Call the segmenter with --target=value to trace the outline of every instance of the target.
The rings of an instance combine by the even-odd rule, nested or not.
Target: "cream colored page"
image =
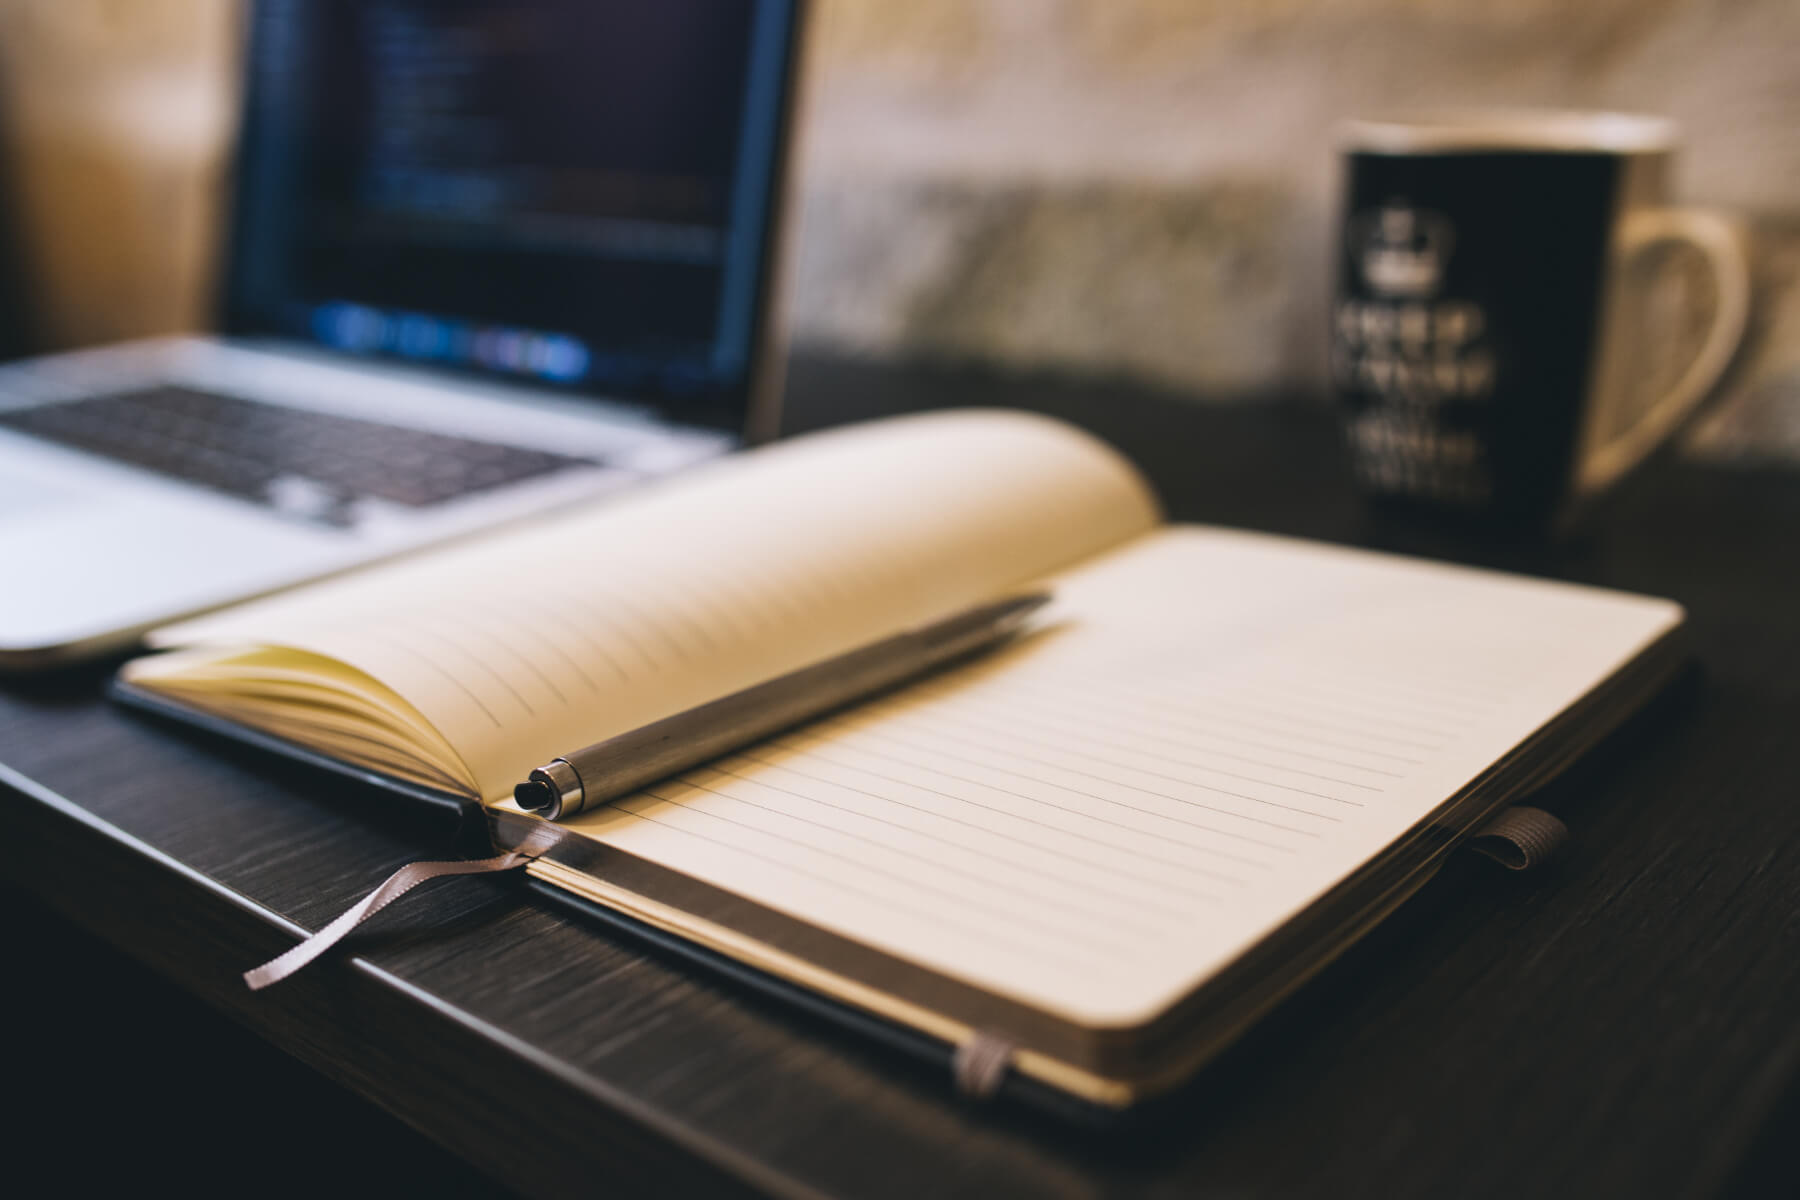
[[[1060,625],[1022,645],[943,679],[724,760],[570,823],[582,832],[826,928],[1090,1025],[1135,1025],[1162,1010],[1405,832],[1526,736],[1680,619],[1674,604],[1232,532],[1180,528],[1153,534],[1056,580]]]
[[[1020,412],[979,411],[903,418],[813,436],[746,453],[606,505],[161,631],[152,640],[162,646],[241,643],[292,647],[338,659],[389,685],[456,748],[486,798],[505,797],[529,769],[547,759],[966,605],[1128,538],[1155,524],[1155,505],[1135,471],[1109,448],[1068,426]]]

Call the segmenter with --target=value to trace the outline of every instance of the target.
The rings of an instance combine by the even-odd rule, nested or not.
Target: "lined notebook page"
[[[1512,747],[1681,619],[1671,603],[1245,534],[1183,527],[1147,535],[1054,581],[1058,599],[1053,627],[969,668],[718,762],[569,823],[570,828],[823,927],[1091,1026],[1136,1025],[1159,1012],[1402,834]]]
[[[1107,446],[1067,425],[1019,412],[973,411],[909,417],[817,435],[740,455],[621,500],[155,633],[155,646],[280,646],[344,662],[388,686],[453,746],[484,799],[505,797],[528,770],[550,758],[971,604],[1148,530],[1158,520],[1154,502],[1135,470]]]

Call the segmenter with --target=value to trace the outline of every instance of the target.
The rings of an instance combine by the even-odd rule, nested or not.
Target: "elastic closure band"
[[[1468,843],[1469,848],[1512,870],[1527,870],[1540,865],[1556,854],[1567,842],[1570,832],[1560,819],[1540,808],[1517,806],[1503,810],[1472,836]]]
[[[953,1079],[958,1093],[979,1100],[990,1100],[998,1092],[1010,1068],[1012,1055],[1017,1046],[1012,1041],[992,1031],[978,1031],[956,1048],[952,1062]]]

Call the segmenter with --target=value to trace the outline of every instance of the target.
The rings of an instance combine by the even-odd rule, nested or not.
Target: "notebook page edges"
[[[171,652],[134,661],[121,672],[128,682],[216,716],[256,726],[264,732],[384,774],[394,775],[424,786],[474,796],[474,780],[453,749],[404,700],[376,680],[341,662],[284,647],[232,647]]]
[[[1131,466],[1104,444],[1059,422],[1022,413],[971,411],[902,418],[811,436],[733,457],[618,500],[164,630],[150,638],[156,646],[280,646],[339,661],[390,687],[454,748],[484,799],[503,798],[530,768],[556,756],[988,598],[1151,528],[1158,519],[1154,498]]]
[[[1681,622],[1680,607],[1663,601],[1228,531],[1183,528],[1153,533],[1056,578],[1058,622],[1049,630],[962,670],[714,763],[568,823],[570,830],[916,964],[1099,1031],[1144,1026],[1434,813],[1492,764]]]

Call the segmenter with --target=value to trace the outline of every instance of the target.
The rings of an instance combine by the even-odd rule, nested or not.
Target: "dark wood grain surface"
[[[1699,671],[1556,785],[1545,801],[1573,826],[1572,849],[1543,873],[1515,876],[1481,860],[1459,861],[1142,1127],[1094,1132],[954,1101],[937,1075],[548,908],[505,880],[440,882],[375,920],[342,955],[268,993],[249,995],[237,974],[333,916],[399,864],[456,850],[450,827],[298,768],[112,707],[100,697],[104,668],[0,685],[0,810],[5,819],[11,921],[5,937],[13,1094],[33,1096],[33,1122],[7,1128],[14,1151],[81,1156],[98,1112],[128,1121],[167,1172],[211,1151],[281,1182],[352,1177],[369,1186],[400,1176],[443,1190],[622,1195],[683,1190],[853,1196],[1593,1196],[1794,1194],[1800,1048],[1800,475],[1671,463],[1638,480],[1581,536],[1559,543],[1479,543],[1376,523],[1352,498],[1329,419],[1308,405],[1206,410],[1101,386],[801,362],[790,390],[790,430],[921,406],[1018,403],[1077,418],[1116,442],[1151,472],[1173,516],[1400,549],[1677,597],[1691,609]],[[345,1087],[321,1087],[263,1044],[282,1049]],[[214,1094],[211,1109],[182,1110],[174,1099],[197,1088]]]

